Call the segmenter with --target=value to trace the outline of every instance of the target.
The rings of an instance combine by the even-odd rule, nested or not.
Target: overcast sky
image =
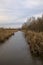
[[[43,12],[43,0],[0,0],[0,24],[3,23],[21,23],[25,22],[27,17],[30,17],[34,15],[37,16],[41,15]]]

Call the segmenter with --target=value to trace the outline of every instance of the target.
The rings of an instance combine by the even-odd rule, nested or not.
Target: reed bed
[[[13,35],[14,35],[14,31],[15,32],[18,30],[10,29],[1,29],[0,27],[0,43],[1,43],[8,39]]]
[[[30,48],[31,52],[35,54],[38,54],[41,55],[39,54],[43,55],[43,32],[39,32],[29,31],[24,31],[24,34],[27,41],[30,46]]]

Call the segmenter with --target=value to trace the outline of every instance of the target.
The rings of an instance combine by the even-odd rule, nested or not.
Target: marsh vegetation
[[[41,18],[38,17],[36,20],[33,16],[33,19],[29,25],[26,24],[29,23],[29,19],[28,22],[24,23],[22,27],[22,29],[25,31],[23,31],[26,39],[30,47],[30,51],[34,54],[41,55],[43,56],[43,14]],[[31,18],[30,19],[31,21]]]
[[[17,29],[8,29],[0,28],[0,43],[2,43],[6,40],[10,38],[13,34],[14,35],[15,32],[17,32]]]

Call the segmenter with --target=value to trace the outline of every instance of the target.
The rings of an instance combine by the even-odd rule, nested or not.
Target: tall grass
[[[25,31],[23,31],[26,39],[30,47],[31,52],[37,54],[41,55],[39,54],[43,55],[43,17],[39,18],[36,19],[38,20],[32,20],[32,23],[31,21],[30,25],[27,26],[26,22],[25,25],[22,26],[22,29]]]
[[[38,33],[40,32],[28,31],[26,32],[25,30],[24,34],[27,41],[30,47],[31,52],[35,54],[38,54],[36,53],[41,54],[43,55],[43,32]]]
[[[6,41],[4,40],[9,39],[10,36],[14,35],[14,32],[18,31],[15,29],[16,30],[12,29],[6,29],[0,28],[0,43]]]

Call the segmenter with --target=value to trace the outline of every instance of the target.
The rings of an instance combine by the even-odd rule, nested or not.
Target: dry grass
[[[39,32],[38,34],[38,32],[30,31],[25,31],[25,36],[27,41],[30,45],[31,51],[35,53],[37,52],[35,51],[37,51],[40,53],[38,54],[43,53],[43,32]]]
[[[18,31],[15,29],[16,30],[12,29],[0,29],[0,43],[6,41],[4,40],[9,39],[10,36],[14,35],[14,32]]]
[[[35,53],[39,53],[40,54],[41,52],[43,56],[43,14],[41,18],[38,17],[37,19],[31,20],[33,21],[29,24],[29,21],[23,24],[22,29],[25,31],[23,31],[27,41],[30,45],[30,47],[31,51]],[[26,24],[28,23],[29,25]]]

